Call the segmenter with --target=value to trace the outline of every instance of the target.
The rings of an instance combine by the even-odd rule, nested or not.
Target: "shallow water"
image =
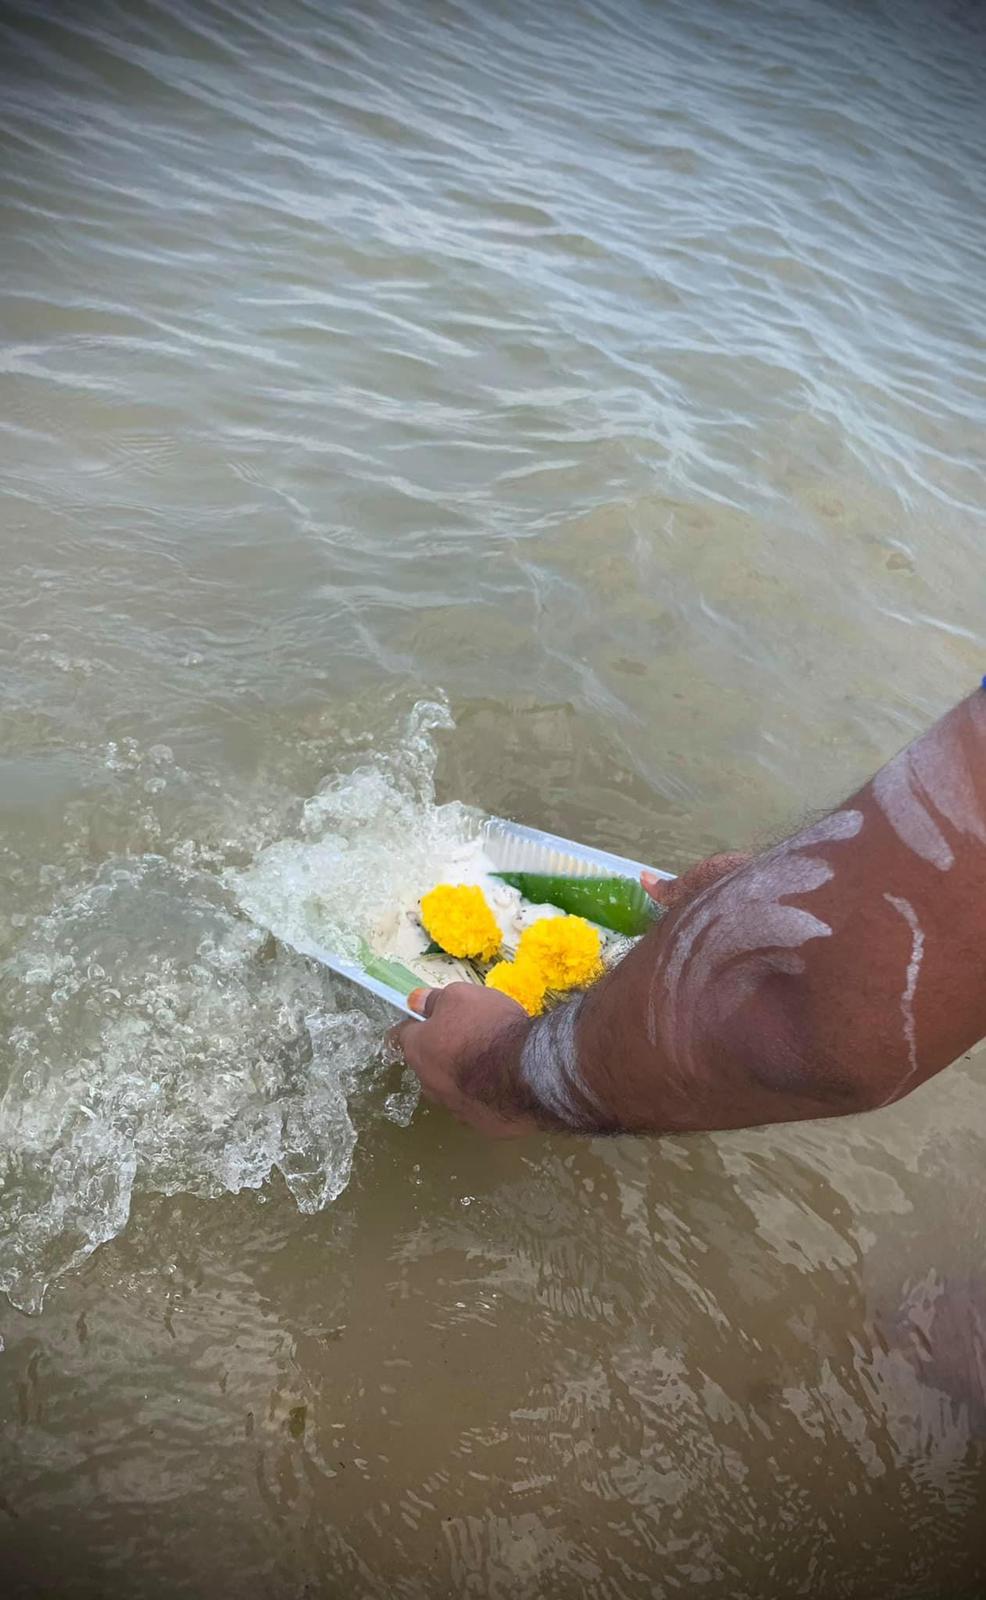
[[[986,281],[984,15],[975,5],[517,4],[142,3],[83,7],[22,2],[0,14],[0,335],[4,582],[0,598],[0,1282],[0,1556],[11,1595],[476,1596],[951,1597],[983,1592],[986,1058],[974,1054],[896,1109],[833,1124],[708,1138],[487,1146],[437,1113],[411,1109],[377,1051],[384,1016],[246,920],[231,886],[265,848],[303,843],[372,814],[389,852],[432,803],[456,799],[675,869],[712,849],[765,841],[840,796],[982,674]]]

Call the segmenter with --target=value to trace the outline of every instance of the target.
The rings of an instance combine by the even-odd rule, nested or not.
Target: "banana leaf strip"
[[[632,937],[644,934],[654,921],[651,901],[641,886],[633,879],[618,876],[602,877],[572,877],[560,875],[522,872],[499,872],[494,875],[519,892],[525,900],[536,904],[549,903],[569,914],[581,916],[611,931]]]

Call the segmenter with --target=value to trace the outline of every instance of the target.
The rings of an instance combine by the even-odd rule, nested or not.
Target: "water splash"
[[[9,1021],[7,1056],[0,1059],[0,1286],[22,1310],[39,1310],[48,1284],[125,1228],[135,1192],[188,1192],[207,1197],[259,1186],[277,1169],[303,1212],[330,1205],[348,1184],[360,1122],[380,1113],[406,1124],[413,1108],[413,1094],[362,1094],[379,1086],[382,1015],[316,965],[281,947],[241,912],[229,860],[243,853],[235,839],[225,859],[187,840],[163,842],[162,851],[115,857],[58,889],[54,903],[31,923],[0,967],[0,1007]],[[434,806],[434,728],[452,726],[443,705],[416,705],[389,751],[329,780],[301,809],[299,837],[269,842],[242,880],[275,897],[287,921],[309,914],[306,898],[330,852],[343,852],[350,886],[364,881],[368,900],[385,895],[389,873],[416,858],[414,843],[456,824],[456,809]]]
[[[360,943],[391,917],[396,903],[414,901],[434,883],[436,872],[456,848],[475,835],[475,813],[458,803],[435,804],[433,731],[453,726],[447,707],[437,702],[419,702],[411,713],[393,753],[328,780],[304,806],[298,837],[278,840],[259,853],[249,869],[230,874],[229,883],[246,913],[295,950],[326,948],[357,960]]]

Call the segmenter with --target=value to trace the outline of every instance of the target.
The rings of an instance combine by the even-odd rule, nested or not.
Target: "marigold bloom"
[[[444,952],[459,959],[491,961],[501,946],[500,928],[479,886],[441,884],[422,897],[420,905],[421,920],[428,933]]]
[[[510,962],[502,961],[491,968],[486,977],[486,985],[508,996],[519,1003],[530,1017],[539,1015],[543,1008],[545,985],[536,967],[526,962]]]
[[[547,990],[560,992],[590,984],[602,975],[604,968],[601,958],[602,942],[599,932],[583,918],[574,915],[561,918],[542,918],[525,930],[521,937],[517,952],[517,962],[534,966],[540,975]]]

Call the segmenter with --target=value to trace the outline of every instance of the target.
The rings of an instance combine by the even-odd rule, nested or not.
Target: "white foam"
[[[315,1211],[331,1203],[348,1183],[360,1122],[378,1114],[407,1119],[407,1093],[385,1106],[363,1093],[377,1083],[382,1017],[368,1015],[354,990],[285,948],[271,949],[266,933],[242,915],[223,875],[224,852],[183,837],[167,839],[160,825],[161,853],[118,856],[55,888],[49,909],[26,926],[18,944],[0,966],[0,1005],[16,1021],[9,1038],[10,1073],[0,1103],[0,1285],[22,1309],[38,1310],[47,1284],[125,1227],[135,1195],[149,1192],[206,1196],[257,1188],[279,1171],[300,1210]],[[387,891],[380,879],[406,852],[415,832],[446,827],[434,805],[432,728],[450,720],[442,707],[417,707],[390,750],[331,782],[305,807],[301,834],[264,850],[262,883],[286,919],[308,916],[326,862],[340,848],[370,897]],[[114,776],[144,797],[143,764],[136,750]],[[254,809],[228,849],[241,855],[262,826]]]

